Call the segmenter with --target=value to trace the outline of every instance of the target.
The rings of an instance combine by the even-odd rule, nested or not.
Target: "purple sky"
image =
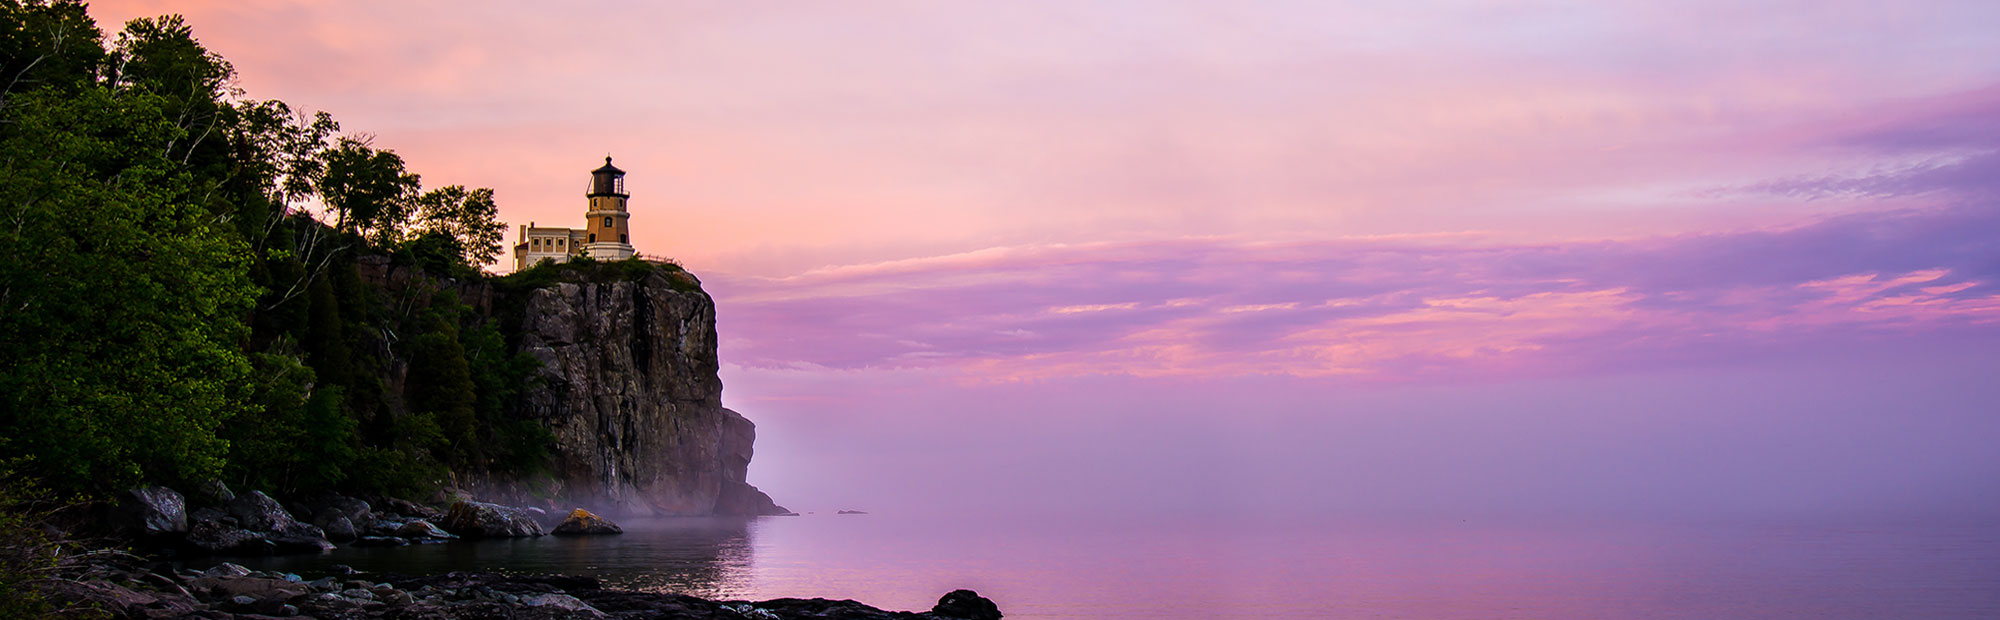
[[[585,174],[608,151],[631,175],[634,241],[644,253],[675,257],[703,276],[718,305],[728,404],[761,423],[755,481],[793,508],[1172,510],[1178,512],[1737,514],[2000,509],[2000,380],[2000,56],[2000,5],[1988,2],[1408,2],[1382,6],[1312,2],[624,3],[96,1],[101,22],[178,10],[239,69],[246,94],[325,110],[404,155],[429,183],[492,186],[512,223],[574,224]]]

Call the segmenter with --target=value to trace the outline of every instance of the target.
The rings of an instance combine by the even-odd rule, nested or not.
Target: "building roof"
[[[612,165],[612,158],[608,155],[605,159],[605,165],[592,171],[593,174],[604,173],[610,173],[622,175],[626,173]]]

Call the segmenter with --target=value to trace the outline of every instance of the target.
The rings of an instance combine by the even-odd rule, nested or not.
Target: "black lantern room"
[[[612,165],[610,156],[606,156],[604,166],[592,171],[593,178],[588,197],[607,196],[627,197],[623,183],[625,172]]]

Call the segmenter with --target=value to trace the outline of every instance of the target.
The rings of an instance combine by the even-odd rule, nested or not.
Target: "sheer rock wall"
[[[528,291],[518,347],[541,362],[540,384],[530,388],[524,406],[555,435],[557,495],[580,505],[600,506],[627,515],[754,515],[786,512],[744,479],[753,453],[755,427],[747,418],[721,406],[714,304],[690,274],[662,270],[636,281],[564,282]]]

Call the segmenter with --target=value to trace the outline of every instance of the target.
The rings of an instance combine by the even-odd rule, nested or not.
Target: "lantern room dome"
[[[612,158],[608,155],[603,166],[592,171],[592,181],[587,196],[616,196],[623,197],[627,196],[623,183],[625,172],[612,165]]]
[[[605,159],[605,164],[601,167],[592,171],[593,174],[611,174],[624,175],[624,171],[612,165],[612,157],[608,156]]]

